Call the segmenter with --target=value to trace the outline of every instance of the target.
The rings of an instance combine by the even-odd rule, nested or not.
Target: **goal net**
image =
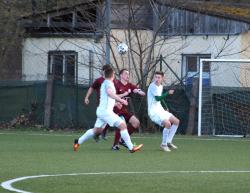
[[[250,60],[203,59],[200,60],[199,83],[199,95],[198,128],[198,136],[204,135],[225,136],[242,137],[250,135]]]

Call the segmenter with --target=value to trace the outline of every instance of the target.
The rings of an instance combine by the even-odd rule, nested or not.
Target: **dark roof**
[[[242,22],[250,23],[250,5],[248,4],[225,3],[207,2],[179,2],[175,4],[172,4],[166,3],[160,0],[156,0],[156,3],[161,5],[170,6],[175,8],[184,10],[189,11],[196,12],[201,14],[205,14],[211,16],[217,17],[234,20]]]
[[[167,3],[163,0],[155,0],[155,3],[175,8],[198,13],[207,15],[217,17],[234,20],[242,22],[249,23],[250,25],[250,5],[248,4],[225,3],[205,2],[195,2],[197,1],[191,2],[185,2]],[[80,6],[84,5],[89,4],[89,0],[87,2],[74,5],[74,6],[55,9],[50,10],[32,14],[25,15],[20,18],[23,19],[32,18],[34,17],[49,14],[47,13],[52,13],[70,9],[74,9]],[[104,0],[93,0],[90,2],[95,3],[99,2]],[[121,0],[121,5],[125,3]]]

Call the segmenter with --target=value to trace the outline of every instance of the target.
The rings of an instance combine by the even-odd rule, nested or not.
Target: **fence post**
[[[76,88],[76,113],[75,111],[76,115],[76,121],[75,119],[76,122],[76,126],[75,124],[76,128],[75,130],[78,130],[78,53],[76,53],[76,82],[75,80]]]
[[[47,79],[46,97],[45,104],[45,110],[44,125],[45,127],[49,127],[50,126],[51,116],[51,110],[52,100],[53,88],[53,84],[54,76],[52,74],[48,74]]]
[[[197,103],[195,99],[192,97],[191,96],[190,103],[189,116],[188,121],[188,125],[187,129],[186,134],[191,135],[189,134],[193,134],[194,124],[195,126],[196,112],[196,107]],[[198,88],[199,90],[198,86],[198,84],[199,86],[198,81],[199,83],[198,78],[193,78],[192,89],[192,91],[191,91],[194,96],[197,97],[198,93]]]
[[[93,83],[93,62],[94,64],[93,60],[94,62],[93,56],[94,58],[93,54],[94,56],[94,52],[91,50],[89,50],[89,85],[90,87]]]
[[[162,55],[160,55],[160,71],[162,71],[162,59],[163,61]]]

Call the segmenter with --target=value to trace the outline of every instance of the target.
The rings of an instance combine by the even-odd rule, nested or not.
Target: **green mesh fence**
[[[76,88],[75,84],[67,84],[60,82],[55,81],[53,86],[53,90],[51,110],[51,116],[50,127],[75,127],[78,119],[78,126],[88,128],[93,126],[95,122],[96,118],[95,112],[97,107],[97,100],[96,91],[93,92],[90,98],[90,105],[84,105],[84,99],[87,92],[89,88],[88,86],[79,86]],[[0,114],[0,121],[12,121],[16,117],[21,114],[25,114],[30,115],[32,111],[34,114],[34,120],[36,124],[43,125],[44,121],[45,108],[46,90],[47,82],[43,81],[44,82],[0,82],[0,91],[1,101],[0,105],[1,109]],[[78,104],[76,101],[76,89],[78,89]],[[76,115],[76,109],[78,106],[78,118]]]
[[[90,86],[90,82],[77,84],[74,78],[64,75],[60,76],[56,74],[48,74],[46,81],[32,81],[8,82],[0,82],[1,109],[0,116],[0,121],[12,121],[13,119],[21,114],[27,114],[33,121],[31,126],[35,126],[40,125],[41,127],[64,128],[76,129],[81,128],[93,128],[96,120],[96,109],[98,106],[96,91],[95,89],[89,98],[90,104],[85,106],[85,97]],[[192,86],[189,85],[183,86],[181,79],[177,75],[164,60],[161,56],[154,65],[154,67],[158,67],[162,68],[162,60],[169,70],[179,81],[174,85],[164,86],[164,92],[165,92],[171,89],[175,90],[174,94],[167,97],[165,101],[169,108],[171,113],[180,120],[180,125],[177,133],[182,134],[186,134],[188,124],[190,104],[190,98],[193,97],[191,93]],[[142,97],[138,95],[134,94],[131,97],[130,103],[127,107],[128,111],[137,117],[141,123],[143,130],[151,132],[148,128],[150,121],[147,113],[147,104],[146,97]],[[192,116],[195,123],[192,130],[192,133],[197,133],[197,111]],[[157,126],[156,125],[158,131],[163,129]],[[116,128],[110,128],[111,131]],[[153,70],[153,67],[149,70]]]
[[[93,127],[96,120],[96,109],[98,105],[97,100],[96,91],[94,90],[89,99],[91,104],[85,106],[84,99],[89,88],[89,86],[84,86],[80,85],[76,88],[75,84],[67,84],[60,82],[54,82],[53,97],[53,104],[51,124],[53,126],[72,126],[72,127],[76,125],[76,121],[78,121],[78,126],[88,128]],[[76,100],[76,90],[78,90],[78,103]],[[78,117],[76,111],[78,107]]]
[[[76,128],[76,121],[79,128],[92,128],[96,120],[96,109],[98,105],[96,92],[95,89],[89,98],[90,104],[85,106],[84,99],[89,88],[89,85],[78,85],[78,87],[74,84],[54,81],[53,86],[50,127],[69,128]],[[1,82],[0,89],[1,102],[0,121],[11,121],[20,114],[25,114],[30,115],[32,111],[34,115],[34,120],[37,125],[44,125],[45,108],[46,92],[47,82],[44,81],[38,82],[25,81],[27,82]],[[189,109],[189,101],[185,91],[181,89],[179,90],[176,89],[174,95],[169,95],[165,100],[165,101],[169,108],[171,113],[180,119],[180,125],[177,133],[185,134],[187,125]],[[139,119],[142,123],[146,124],[148,119],[146,97],[142,97],[133,93],[130,103],[133,103],[134,108],[133,109],[128,105],[127,109]],[[77,99],[76,94],[78,94],[78,102],[75,100]],[[78,117],[77,114],[77,107],[78,109]],[[167,88],[163,91],[166,92]],[[116,128],[111,128],[112,130]]]
[[[9,121],[13,120],[13,117],[15,117],[22,113],[29,114],[32,108],[32,103],[36,102],[35,106],[34,117],[37,123],[39,124],[43,124],[44,103],[45,99],[46,92],[46,82],[42,81],[43,82],[1,82],[0,85],[0,92],[1,100],[0,105],[1,109],[0,113],[1,121]]]

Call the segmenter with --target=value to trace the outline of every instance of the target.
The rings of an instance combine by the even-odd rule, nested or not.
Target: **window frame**
[[[196,57],[197,59],[197,71],[192,73],[198,73],[192,77],[196,77],[197,78],[199,77],[199,73],[200,59],[211,59],[211,54],[209,53],[205,53],[203,54],[182,54],[182,79],[185,85],[188,85],[189,76],[188,75],[189,74],[188,67],[187,58],[190,57]],[[209,64],[209,68],[208,71],[204,71],[203,73],[204,73],[208,76],[209,82],[211,82],[210,77],[211,67]],[[191,70],[190,72],[192,72]],[[190,76],[191,77],[193,76]]]
[[[58,55],[62,55],[63,57],[62,62],[62,80],[60,82],[66,83],[70,83],[74,82],[75,84],[76,80],[76,70],[77,64],[76,66],[77,53],[76,51],[68,50],[50,50],[48,53],[48,74],[52,74],[55,75],[55,69],[54,56]],[[72,81],[69,81],[69,78],[67,78],[67,65],[66,61],[67,56],[71,56],[69,55],[74,55],[74,75],[72,77]],[[57,81],[59,81],[58,79]]]

